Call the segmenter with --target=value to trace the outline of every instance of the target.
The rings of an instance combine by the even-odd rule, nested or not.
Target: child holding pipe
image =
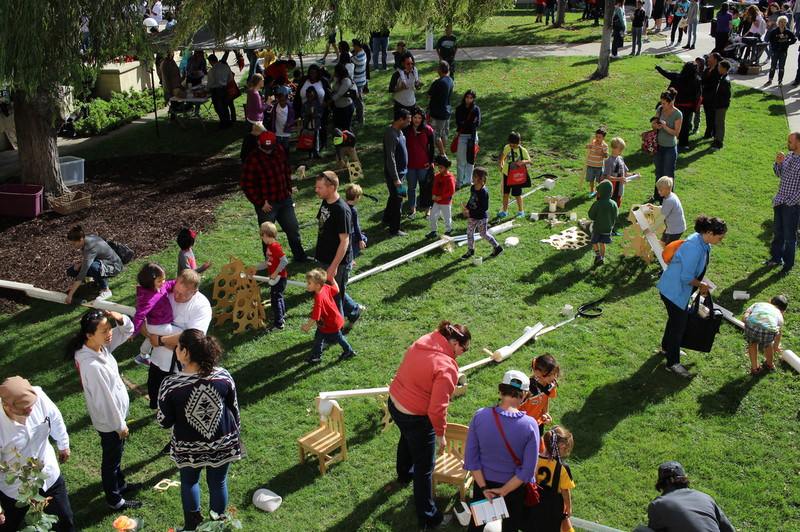
[[[531,381],[530,398],[518,408],[535,419],[539,425],[540,439],[544,432],[544,426],[552,423],[552,418],[549,413],[549,399],[556,396],[557,377],[560,373],[558,362],[552,354],[547,353],[531,360],[531,367],[533,372],[530,376]]]
[[[750,375],[756,376],[775,369],[774,354],[781,351],[780,345],[782,330],[784,323],[783,315],[788,307],[788,299],[786,295],[780,295],[772,298],[769,303],[761,302],[755,303],[746,310],[742,320],[745,325],[745,336],[748,343],[748,353],[751,364]],[[765,359],[759,367],[758,363],[758,350],[764,351]]]
[[[265,254],[265,261],[257,266],[256,270],[268,269],[271,300],[271,306],[274,315],[273,324],[266,332],[272,332],[284,330],[285,326],[285,304],[283,295],[287,284],[287,273],[286,268],[288,261],[282,248],[277,239],[277,228],[273,222],[263,222],[260,227],[260,235],[266,247]]]

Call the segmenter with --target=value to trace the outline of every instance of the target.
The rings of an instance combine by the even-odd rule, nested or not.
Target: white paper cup
[[[573,312],[573,306],[568,304],[565,304],[561,312],[562,315],[567,316],[572,314]]]
[[[549,212],[556,212],[557,206],[557,202],[553,201],[551,202],[549,202]]]
[[[483,257],[477,256],[473,258],[473,265],[476,266],[480,266],[482,265]]]
[[[539,217],[539,213],[531,213],[530,218],[531,221],[538,221]]]
[[[733,299],[736,300],[748,300],[750,296],[748,292],[742,291],[734,291],[733,294]]]
[[[543,188],[547,190],[552,190],[554,187],[555,183],[556,182],[552,179],[547,178],[544,182],[544,186]]]

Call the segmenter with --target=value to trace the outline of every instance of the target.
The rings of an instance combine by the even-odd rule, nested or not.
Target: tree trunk
[[[558,0],[557,7],[557,11],[556,20],[553,27],[559,28],[563,26],[565,21],[565,14],[567,6],[568,0]]]
[[[610,58],[610,52],[612,36],[612,22],[615,5],[613,0],[606,0],[605,5],[601,45],[598,60],[597,69],[590,77],[590,79],[601,79],[609,76]]]
[[[52,196],[59,196],[70,192],[63,183],[58,159],[57,132],[61,120],[58,105],[58,92],[52,93],[45,90],[41,90],[35,94],[19,91],[14,92],[14,111],[21,179],[23,184],[43,185],[45,194]]]

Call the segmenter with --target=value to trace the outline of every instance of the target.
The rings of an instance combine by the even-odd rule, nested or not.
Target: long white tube
[[[344,390],[324,392],[320,392],[319,395],[320,399],[335,399],[366,396],[373,395],[379,395],[388,393],[389,389],[388,387],[383,387],[381,388],[370,388],[351,390]]]
[[[448,237],[444,237],[440,239],[414,251],[371,269],[349,278],[348,285],[366,277],[379,273],[401,264],[430,251],[444,246],[453,240]]]
[[[7,288],[22,291],[30,297],[62,304],[66,304],[66,294],[61,292],[52,291],[39,288],[27,283],[21,283],[10,281],[0,280],[0,288]],[[106,300],[98,301],[94,300],[83,303],[81,305],[95,308],[114,311],[131,316],[135,315],[135,308],[127,305],[123,305]]]
[[[787,349],[781,353],[780,357],[783,361],[787,363],[797,371],[800,372],[800,358],[792,351]]]

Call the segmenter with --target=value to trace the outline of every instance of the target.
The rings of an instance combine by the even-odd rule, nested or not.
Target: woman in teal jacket
[[[658,287],[662,299],[667,309],[668,317],[661,344],[661,353],[666,355],[666,369],[689,379],[691,374],[680,364],[680,345],[688,319],[687,305],[694,290],[698,289],[703,296],[709,292],[709,285],[702,281],[709,260],[711,244],[717,244],[722,240],[727,232],[726,222],[718,218],[710,218],[705,215],[699,215],[695,220],[695,233],[686,238],[677,250],[672,260],[661,276]]]

